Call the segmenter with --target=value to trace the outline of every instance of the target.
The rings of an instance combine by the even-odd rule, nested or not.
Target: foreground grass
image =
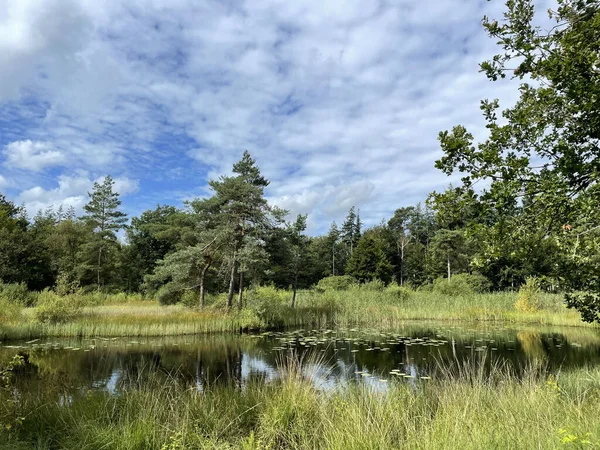
[[[345,291],[305,291],[299,293],[297,308],[292,309],[288,306],[291,293],[270,288],[260,288],[249,293],[246,307],[241,311],[228,311],[215,305],[199,310],[178,305],[164,307],[153,301],[112,302],[108,304],[84,307],[81,313],[64,323],[52,324],[35,321],[36,308],[24,308],[10,319],[0,320],[0,340],[29,339],[44,337],[153,336],[186,335],[216,332],[231,332],[299,326],[305,327],[354,326],[358,325],[379,328],[394,328],[406,321],[421,320],[481,322],[561,326],[590,326],[581,322],[579,313],[565,308],[562,296],[546,294],[541,297],[541,306],[538,311],[525,313],[515,311],[516,293],[477,294],[454,297],[440,295],[435,293],[413,292],[409,295],[400,297],[389,292],[355,288]]]
[[[524,378],[516,379],[501,369],[491,378],[485,378],[476,370],[458,370],[460,374],[431,380],[389,381],[387,392],[376,392],[361,383],[342,390],[321,392],[295,368],[286,372],[280,381],[269,384],[234,385],[211,389],[203,393],[183,387],[167,376],[149,377],[154,381],[137,388],[133,385],[118,397],[99,392],[91,392],[65,400],[61,393],[48,389],[41,395],[25,395],[14,402],[5,397],[0,417],[4,426],[0,434],[0,448],[7,449],[153,449],[365,449],[391,449],[590,448],[600,447],[600,369],[585,369],[549,376],[541,371],[531,370]]]

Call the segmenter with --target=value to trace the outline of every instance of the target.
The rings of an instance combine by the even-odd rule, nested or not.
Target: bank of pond
[[[255,333],[160,337],[105,337],[67,338],[48,337],[6,342],[0,347],[2,378],[0,448],[165,449],[198,448],[556,448],[564,445],[595,446],[600,444],[600,336],[594,327],[548,327],[487,323],[471,325],[420,321],[385,330],[367,327],[303,328]]]

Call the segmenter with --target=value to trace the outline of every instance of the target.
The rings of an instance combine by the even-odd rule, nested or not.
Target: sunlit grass
[[[0,431],[3,448],[162,449],[240,448],[245,449],[411,449],[558,448],[569,445],[575,448],[596,448],[600,443],[600,369],[583,369],[550,375],[533,368],[523,378],[517,379],[501,368],[490,378],[480,376],[477,367],[463,367],[457,376],[436,378],[429,380],[390,378],[385,391],[376,391],[361,383],[343,389],[324,392],[315,388],[312,382],[298,375],[297,366],[291,364],[280,380],[269,384],[230,385],[212,388],[204,392],[185,388],[168,375],[159,375],[141,388],[130,388],[117,398],[101,392],[80,394],[61,406],[54,399],[61,394],[51,389],[39,397],[22,399],[17,412],[24,419]],[[4,424],[13,420],[7,408],[0,417]]]
[[[264,307],[258,307],[254,302],[260,302],[260,296],[250,296],[249,303],[241,312],[215,307],[209,307],[203,310],[189,308],[182,305],[162,306],[155,301],[135,299],[118,304],[113,298],[108,304],[84,307],[78,317],[66,323],[44,324],[37,323],[35,319],[35,308],[23,308],[20,314],[0,322],[0,339],[29,339],[47,336],[70,337],[117,336],[164,336],[265,329],[298,326],[324,327],[329,325],[340,326],[360,325],[381,328],[393,328],[406,321],[421,320],[486,322],[562,326],[590,326],[582,322],[578,313],[565,307],[561,295],[542,295],[540,310],[526,313],[515,311],[516,293],[497,293],[452,297],[426,292],[413,292],[406,298],[399,298],[386,291],[380,291],[355,288],[347,291],[328,291],[324,293],[313,291],[301,291],[298,296],[298,308],[292,309],[287,305],[291,294],[285,291],[264,292],[276,296]]]

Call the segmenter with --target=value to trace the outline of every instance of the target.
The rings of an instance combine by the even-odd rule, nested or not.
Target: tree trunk
[[[244,278],[244,273],[240,271],[239,276],[239,281],[238,302],[238,310],[241,310],[243,305],[243,298]]]
[[[292,309],[295,308],[296,297],[297,291],[297,287],[298,273],[297,270],[294,277],[293,288],[293,292],[291,306]]]
[[[235,277],[237,267],[237,248],[234,252],[231,272],[229,288],[227,303],[227,308],[231,308],[233,304],[234,289],[234,285]]]
[[[447,260],[447,267],[448,281],[450,280],[451,276],[451,268],[449,255],[448,253]]]
[[[400,285],[403,286],[403,281],[404,281],[403,277],[404,265],[404,247],[405,243],[404,242],[404,236],[402,239],[401,250],[400,277]]]
[[[200,278],[200,307],[201,309],[205,307],[205,287],[204,283],[205,279],[205,276],[212,263],[210,259],[202,270]]]
[[[335,244],[334,242],[332,249],[332,275],[335,276]]]
[[[100,246],[98,255],[97,272],[97,289],[99,292],[100,288],[100,276],[101,260],[102,246]]]

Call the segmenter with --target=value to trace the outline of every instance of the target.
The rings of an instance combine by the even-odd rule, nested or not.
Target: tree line
[[[247,151],[233,169],[233,175],[210,181],[212,196],[187,202],[183,208],[161,205],[127,221],[111,178],[95,184],[82,217],[76,217],[74,210],[49,209],[28,220],[25,210],[0,196],[0,279],[5,282],[25,282],[32,290],[54,285],[59,280],[92,289],[153,292],[166,301],[177,301],[183,292],[194,290],[201,305],[206,292],[227,291],[227,306],[242,305],[244,288],[253,283],[270,283],[295,290],[313,285],[324,277],[348,275],[364,283],[373,279],[417,287],[464,272],[482,278],[491,290],[514,289],[530,277],[537,277],[546,290],[565,291],[567,305],[580,310],[585,321],[599,320],[600,306],[600,10],[597,0],[559,0],[557,9],[547,11],[553,26],[547,29],[538,26],[533,0],[510,0],[502,21],[484,18],[483,24],[491,38],[500,44],[501,52],[479,66],[492,82],[509,76],[519,84],[519,100],[511,107],[500,111],[499,100],[482,100],[481,109],[489,135],[478,143],[462,124],[439,134],[443,156],[434,165],[446,175],[461,173],[461,183],[442,192],[433,192],[423,204],[398,208],[390,219],[363,230],[359,212],[352,207],[340,228],[334,222],[325,236],[306,236],[306,215],[287,223],[287,212],[267,203],[263,193],[268,183]],[[124,230],[125,242],[117,240],[117,231]]]
[[[6,283],[26,283],[30,289],[39,290],[56,285],[57,281],[82,288],[145,293],[158,296],[163,303],[176,303],[185,291],[197,292],[199,306],[204,306],[206,292],[227,292],[227,307],[242,307],[244,290],[251,283],[265,283],[292,290],[294,305],[297,289],[311,287],[324,277],[348,275],[359,282],[378,281],[418,287],[432,282],[439,277],[451,278],[453,274],[468,273],[485,277],[490,289],[504,289],[519,286],[529,275],[543,278],[548,289],[558,289],[562,250],[558,241],[543,238],[540,230],[531,230],[516,241],[511,230],[524,219],[526,206],[515,204],[494,210],[486,208],[474,192],[451,187],[441,194],[433,192],[424,204],[398,208],[390,219],[364,230],[358,211],[352,206],[341,226],[332,223],[327,233],[320,236],[306,235],[307,215],[299,215],[292,221],[285,221],[288,212],[268,203],[263,192],[269,184],[248,152],[233,167],[233,174],[208,182],[213,195],[188,201],[182,208],[162,204],[128,221],[111,177],[95,183],[81,217],[77,217],[73,208],[40,210],[29,222],[25,209],[0,196],[0,249],[0,279]],[[119,230],[124,230],[124,239],[118,239]]]

